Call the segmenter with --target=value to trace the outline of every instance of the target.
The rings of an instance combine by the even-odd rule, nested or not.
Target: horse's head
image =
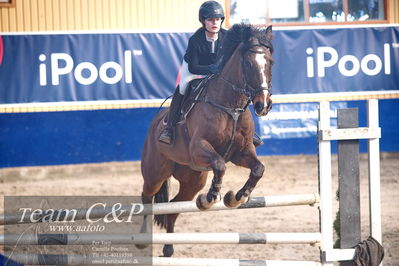
[[[272,58],[273,47],[271,43],[272,37],[272,27],[270,26],[265,29],[259,29],[249,28],[243,33],[248,36],[244,38],[244,44],[242,48],[242,68],[244,87],[250,99],[254,105],[255,114],[258,116],[263,116],[267,114],[272,107],[271,92],[272,82],[271,84],[273,59]]]
[[[227,33],[223,41],[222,48],[218,55],[218,60],[223,68],[220,78],[226,83],[235,91],[243,95],[254,104],[256,116],[264,116],[269,112],[272,106],[271,93],[271,83],[273,59],[272,58],[273,49],[272,42],[272,27],[270,26],[264,29],[245,24],[235,24]]]

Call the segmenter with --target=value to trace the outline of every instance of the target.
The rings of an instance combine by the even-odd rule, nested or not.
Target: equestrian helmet
[[[225,18],[223,7],[216,1],[206,1],[200,6],[199,13],[199,20],[202,24],[203,23],[205,19],[212,18],[221,18],[222,20],[222,22]]]

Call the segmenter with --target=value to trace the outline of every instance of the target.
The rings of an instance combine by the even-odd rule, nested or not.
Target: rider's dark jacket
[[[214,73],[211,69],[210,65],[215,64],[217,59],[217,52],[221,46],[222,41],[227,30],[221,28],[218,34],[218,38],[215,44],[214,54],[212,51],[211,42],[206,40],[205,31],[204,26],[195,32],[190,38],[188,43],[188,47],[184,56],[184,60],[188,63],[188,67],[189,71],[193,74],[204,75],[208,75]]]

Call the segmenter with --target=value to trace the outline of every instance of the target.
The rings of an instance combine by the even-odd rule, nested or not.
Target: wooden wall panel
[[[170,29],[173,30],[177,29],[193,31],[200,26],[198,19],[198,8],[205,0],[15,0],[15,7],[0,7],[0,32],[14,32],[76,30],[162,30]],[[390,23],[399,23],[399,0],[387,0],[387,16]],[[218,1],[224,6],[228,1],[222,0]]]
[[[10,9],[9,9],[8,15],[9,19],[9,29],[10,31],[15,32],[17,31],[17,16],[16,9],[14,8]]]
[[[54,0],[56,1],[52,1],[51,6],[51,11],[53,18],[52,23],[51,30],[60,30],[61,28],[61,19],[59,14],[60,10],[60,4],[59,0]]]
[[[47,29],[53,30],[54,28],[54,14],[53,5],[53,1],[44,1],[45,7],[46,26],[46,30]]]
[[[391,24],[392,23],[399,23],[399,1],[395,0],[389,0],[388,3],[388,8],[387,12],[388,18]]]
[[[0,32],[46,31],[81,30],[174,30],[178,29],[192,31],[199,27],[198,16],[198,8],[205,0],[15,0],[15,7],[0,8]],[[399,1],[395,0],[387,0],[387,17],[390,23],[399,23]],[[218,0],[223,6],[230,1]]]
[[[16,8],[20,5],[23,10],[23,19],[24,17],[23,31],[32,31],[31,13],[30,6],[30,1],[18,1],[17,0],[15,9]],[[7,29],[4,30],[7,31]]]
[[[16,0],[15,7],[7,8],[0,8],[0,32],[14,32],[80,30],[158,30],[173,29],[190,30],[194,30],[200,26],[197,19],[198,8],[204,0]],[[224,5],[224,0],[219,1]]]
[[[0,23],[5,26],[3,26],[3,27],[8,29],[9,27],[9,12],[4,8],[2,9],[0,9]]]
[[[15,0],[15,7],[8,7],[0,8],[0,32],[12,32],[80,30],[163,30],[169,29],[174,30],[179,29],[192,31],[199,27],[198,16],[198,8],[204,0]],[[395,0],[387,0],[387,16],[390,23],[399,23],[399,1]],[[218,0],[224,6],[227,1]]]
[[[20,5],[18,8],[17,6],[14,8],[16,12],[16,16],[15,20],[16,22],[16,32],[21,32],[25,30],[24,24],[25,19],[24,15],[23,10]],[[0,27],[0,31],[6,31]],[[13,32],[15,30],[9,29],[9,31]]]

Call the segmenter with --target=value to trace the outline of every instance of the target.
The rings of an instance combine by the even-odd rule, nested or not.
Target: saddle
[[[180,117],[178,122],[180,122],[186,120],[187,115],[188,115],[203,94],[205,90],[205,85],[213,76],[214,75],[209,75],[204,78],[200,78],[194,79],[189,82],[187,86],[188,86],[181,105],[181,112]]]

